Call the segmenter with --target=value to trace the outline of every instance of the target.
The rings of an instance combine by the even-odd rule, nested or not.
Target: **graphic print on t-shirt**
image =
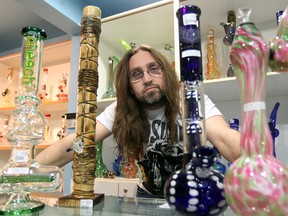
[[[144,150],[145,153],[143,157],[138,163],[141,170],[142,178],[142,184],[147,190],[153,194],[163,198],[163,191],[165,183],[167,179],[174,171],[179,169],[182,167],[183,155],[183,147],[182,143],[177,143],[173,146],[169,146],[167,142],[166,129],[167,131],[167,124],[163,121],[158,119],[150,122],[149,127],[146,128],[150,130],[149,140],[145,149]],[[180,132],[180,126],[178,123],[177,125]]]

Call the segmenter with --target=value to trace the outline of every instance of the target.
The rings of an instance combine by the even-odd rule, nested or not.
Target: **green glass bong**
[[[19,93],[15,98],[16,109],[11,113],[8,128],[7,139],[12,145],[11,155],[8,162],[0,171],[0,196],[5,198],[0,200],[0,215],[17,215],[37,212],[44,208],[44,203],[31,199],[29,195],[30,192],[51,192],[58,189],[62,182],[63,176],[61,171],[58,167],[52,166],[43,166],[38,164],[35,159],[35,151],[36,145],[42,142],[45,128],[45,119],[43,115],[38,109],[41,101],[37,96],[39,82],[39,78],[42,62],[42,54],[44,45],[44,41],[47,37],[46,33],[41,29],[34,27],[26,27],[21,30],[22,40],[21,67],[20,67],[18,91]]]

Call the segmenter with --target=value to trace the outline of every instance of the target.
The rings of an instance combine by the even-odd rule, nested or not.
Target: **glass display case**
[[[121,216],[128,215],[162,215],[169,216],[176,215],[175,211],[169,208],[165,200],[163,199],[139,198],[133,198],[110,196],[105,196],[103,201],[96,205],[92,208],[71,208],[52,206],[46,206],[43,210],[39,212],[39,216],[48,216],[55,215],[53,216],[63,215],[67,216],[80,215],[85,215],[89,216],[96,215],[123,215]],[[230,208],[227,208],[223,215],[224,216],[234,216]]]

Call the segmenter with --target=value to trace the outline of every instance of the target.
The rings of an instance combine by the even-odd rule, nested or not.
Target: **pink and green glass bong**
[[[39,76],[42,63],[42,55],[46,33],[41,29],[34,27],[24,27],[21,32],[23,38],[22,47],[22,54],[19,81],[18,94],[15,98],[16,109],[11,114],[8,127],[7,140],[13,145],[10,159],[0,172],[0,195],[5,194],[7,199],[0,201],[0,215],[19,215],[37,212],[44,208],[44,203],[30,199],[29,193],[37,191],[55,191],[61,185],[62,179],[62,172],[58,167],[50,166],[40,166],[35,160],[35,149],[36,145],[42,142],[45,128],[45,120],[43,114],[38,110],[41,100],[37,97],[39,81]]]
[[[177,16],[179,24],[180,54],[181,82],[181,97],[184,157],[183,168],[175,172],[167,179],[164,190],[165,199],[171,208],[184,215],[218,215],[224,212],[228,205],[225,200],[224,185],[224,175],[212,167],[217,160],[217,152],[212,148],[207,146],[206,142],[205,125],[205,110],[203,82],[202,59],[200,29],[200,17],[201,11],[199,7],[188,5],[180,7],[177,11]]]
[[[239,12],[242,22],[237,28],[234,40],[230,52],[230,58],[240,89],[241,95],[242,111],[241,144],[242,156],[234,162],[226,172],[225,183],[226,200],[233,211],[238,215],[265,215],[273,216],[288,215],[288,172],[286,167],[278,160],[273,155],[273,144],[266,117],[265,88],[265,81],[269,57],[269,48],[263,39],[255,24],[249,21],[249,16],[252,11],[248,8],[240,8]]]

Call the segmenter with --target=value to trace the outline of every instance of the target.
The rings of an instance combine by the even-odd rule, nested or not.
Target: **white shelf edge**
[[[204,85],[204,91],[209,97],[213,102],[217,102],[232,101],[240,100],[240,93],[239,88],[236,77],[226,77],[228,78],[223,78],[212,80],[205,80],[203,81]],[[286,83],[288,82],[288,72],[284,73],[276,72],[268,72],[266,78],[266,98],[271,97],[287,95],[288,89],[288,87]]]

